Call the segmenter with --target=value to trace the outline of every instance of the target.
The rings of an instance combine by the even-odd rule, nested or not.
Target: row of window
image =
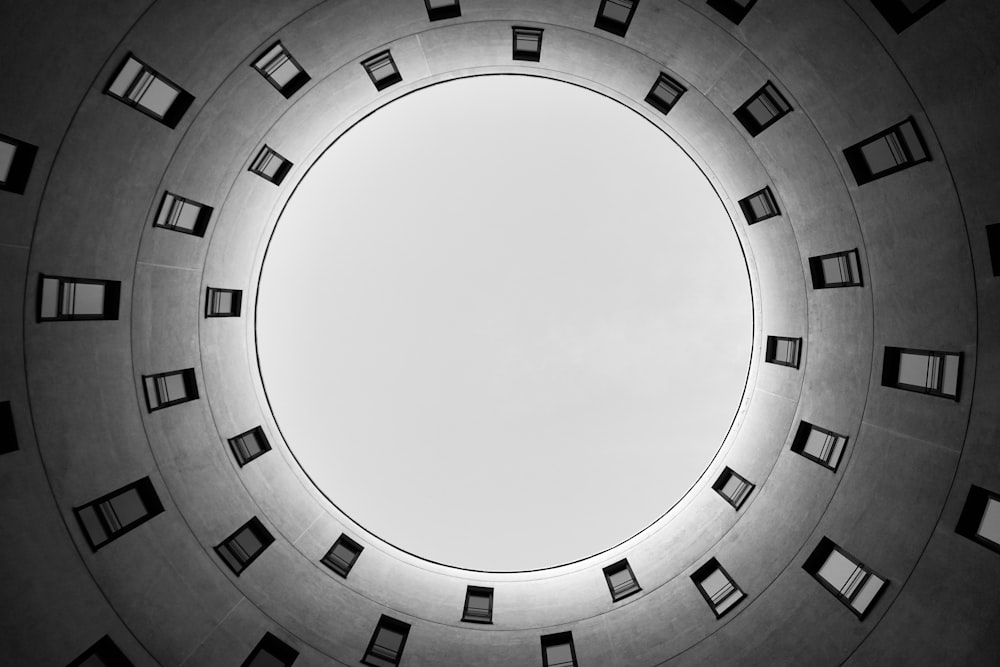
[[[262,638],[242,663],[240,667],[290,667],[297,658],[299,652],[269,632],[265,632]],[[133,664],[109,636],[105,635],[69,664],[68,667],[133,667]]]

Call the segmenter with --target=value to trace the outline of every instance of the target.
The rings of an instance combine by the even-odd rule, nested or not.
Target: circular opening
[[[745,258],[725,209],[704,175],[670,139],[641,116],[604,96],[564,83],[519,75],[461,79],[420,90],[388,105],[347,132],[314,164],[291,198],[271,239],[260,283],[256,319],[259,360],[269,400],[286,442],[310,478],[342,511],[380,538],[421,557],[459,567],[497,571],[536,569],[578,560],[618,544],[648,526],[680,499],[706,468],[727,434],[743,394],[752,340],[752,307]]]

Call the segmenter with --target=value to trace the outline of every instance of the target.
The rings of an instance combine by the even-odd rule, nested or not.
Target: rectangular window
[[[170,128],[174,128],[191,105],[194,97],[129,53],[113,76],[105,91],[108,94],[154,118]]]
[[[780,211],[771,189],[767,186],[760,190],[739,201],[740,207],[749,225],[780,215]]]
[[[241,467],[270,450],[271,447],[262,428],[259,426],[248,431],[229,439],[230,446],[238,462]]]
[[[1000,494],[992,492],[978,486],[972,485],[955,530],[957,533],[982,545],[1000,554]]]
[[[894,30],[899,33],[915,23],[926,14],[944,2],[944,0],[872,0],[872,3]]]
[[[67,667],[133,667],[133,664],[114,643],[109,636],[105,635],[82,654],[70,663]]]
[[[274,541],[273,537],[257,517],[253,517],[225,540],[214,548],[216,552],[237,577]]]
[[[618,601],[640,591],[641,589],[631,569],[627,559],[623,559],[603,569],[603,570],[613,601]]]
[[[185,402],[195,400],[199,397],[194,368],[190,368],[170,372],[143,376],[143,380],[147,404],[150,412]]]
[[[744,19],[756,2],[758,0],[708,0],[707,4],[735,24],[739,24]]]
[[[298,657],[299,652],[269,632],[265,632],[264,636],[242,664],[241,667],[290,667]]]
[[[362,546],[350,538],[345,534],[341,534],[322,559],[322,564],[334,571],[342,577],[346,578],[356,562],[363,550]]]
[[[119,307],[121,283],[116,281],[56,276],[41,274],[39,280],[37,321],[97,320],[117,320],[119,315]]]
[[[490,588],[473,586],[468,585],[463,614],[462,621],[466,622],[481,623],[492,623],[492,613],[494,589]]]
[[[248,170],[279,186],[292,167],[292,163],[279,154],[268,146],[265,145],[250,166]]]
[[[541,636],[541,646],[543,661],[543,667],[578,667],[573,639],[570,631],[560,633]]]
[[[653,107],[662,113],[667,114],[687,89],[665,73],[661,72],[657,80],[645,98],[646,103]]]
[[[379,53],[361,62],[361,64],[366,70],[376,89],[380,91],[403,80],[401,75],[392,57],[391,52],[387,50]]]
[[[992,270],[994,276],[1000,276],[1000,224],[993,224],[986,226],[987,240],[991,258]]]
[[[595,27],[612,33],[623,38],[628,29],[638,4],[638,0],[602,0],[600,5],[595,23]]]
[[[0,454],[10,453],[19,450],[11,405],[10,401],[4,401],[0,403]]]
[[[755,137],[784,116],[791,112],[791,106],[772,83],[769,81],[733,113],[751,136]]]
[[[845,449],[847,437],[816,426],[803,420],[801,421],[791,446],[792,451],[835,472],[838,466]]]
[[[534,28],[512,26],[513,42],[513,60],[538,62],[540,58],[543,30]]]
[[[399,664],[408,634],[410,630],[410,625],[401,621],[382,615],[362,659],[362,663],[374,667],[394,667]]]
[[[0,189],[18,194],[23,194],[38,150],[34,145],[0,134]]]
[[[168,192],[165,192],[153,226],[200,237],[204,236],[210,218],[213,211],[213,208]]]
[[[239,317],[241,313],[242,290],[216,288],[208,287],[206,298],[206,317]]]
[[[279,41],[266,50],[252,65],[273,86],[286,98],[290,98],[309,81],[310,77]]]
[[[712,558],[692,574],[692,579],[699,591],[710,605],[717,618],[721,618],[725,614],[744,598],[745,594],[738,588],[732,579],[715,558]]]
[[[860,269],[859,255],[857,249],[853,249],[809,258],[809,265],[814,289],[822,289],[859,286],[863,285]]]
[[[881,385],[915,392],[950,398],[958,400],[962,357],[961,353],[954,353],[892,347],[886,346]]]
[[[742,505],[748,498],[755,486],[743,477],[727,466],[713,485],[713,489],[738,511]]]
[[[847,606],[860,618],[864,617],[880,594],[884,591],[887,581],[874,573],[828,538],[823,537],[816,548],[804,563],[803,568]]]
[[[460,0],[424,0],[427,9],[429,20],[434,21],[460,17],[461,15]]]
[[[796,368],[799,367],[800,360],[801,338],[792,338],[776,336],[767,336],[765,362]]]
[[[73,510],[92,549],[96,551],[154,517],[163,511],[163,507],[149,478],[145,477]]]
[[[928,149],[912,117],[854,145],[844,149],[844,156],[859,186],[930,160]]]

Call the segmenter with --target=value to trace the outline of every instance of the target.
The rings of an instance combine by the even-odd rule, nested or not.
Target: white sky
[[[369,530],[405,550],[448,564],[482,570],[534,569],[580,559],[625,540],[660,516],[694,483],[721,444],[743,393],[752,336],[751,302],[745,264],[726,212],[701,173],[672,142],[641,117],[610,100],[568,84],[520,76],[489,76],[437,85],[394,102],[347,133],[311,168],[280,221],[264,265],[257,314],[258,345],[267,392],[285,439],[310,476],[334,503]]]

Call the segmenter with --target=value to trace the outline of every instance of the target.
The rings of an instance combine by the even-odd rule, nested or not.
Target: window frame
[[[124,653],[114,642],[107,633],[66,666],[68,667],[83,667],[90,659],[95,657],[99,660],[107,667],[134,667],[132,662],[126,657]]]
[[[240,317],[242,312],[242,295],[243,291],[238,289],[206,287],[206,301],[205,318],[212,318]],[[232,310],[227,312],[214,309],[214,300],[215,294],[230,293],[231,297]]]
[[[262,51],[261,55],[251,62],[251,67],[256,71],[281,94],[284,98],[289,99],[311,80],[310,76],[281,41],[277,40]],[[298,71],[288,82],[283,85],[273,78],[264,68],[268,64],[283,55],[293,66]],[[273,58],[263,67],[260,62],[276,48],[280,48],[281,53]]]
[[[494,595],[494,588],[468,585],[463,609],[462,622],[484,624],[492,624],[492,619]],[[488,598],[489,603],[488,610],[485,616],[476,612],[471,611],[469,605],[470,601],[473,596],[484,597]]]
[[[280,185],[292,167],[293,163],[269,146],[265,144],[251,162],[248,171],[275,185]],[[268,175],[260,169],[262,163],[276,158],[281,161],[273,176]]]
[[[772,190],[769,186],[764,186],[763,188],[739,200],[739,205],[749,226],[774,217],[778,217],[782,214]],[[763,198],[768,204],[773,211],[765,215],[758,217],[752,206],[751,200],[759,197]]]
[[[630,0],[601,0],[593,27],[603,30],[620,37],[624,38],[629,28],[640,0],[631,0],[628,16],[624,22],[620,22],[614,19],[608,18],[605,14],[605,7],[610,2],[622,6],[620,3],[624,1],[627,2]]]
[[[128,52],[118,66],[105,86],[103,93],[127,105],[156,120],[169,128],[174,129],[190,107],[195,98],[180,86],[136,56],[132,52]],[[128,98],[128,93],[134,87],[137,80],[146,72],[153,77],[176,91],[178,95],[164,114],[162,115],[140,104],[141,98],[134,101]],[[110,90],[131,59],[140,64],[140,70],[128,85],[125,96],[118,95]]]
[[[40,273],[38,283],[36,321],[40,323],[44,322],[71,321],[113,321],[119,319],[120,307],[121,281],[62,276]],[[78,315],[73,313],[67,314],[61,313],[64,300],[64,287],[68,284],[100,285],[104,287],[104,296],[103,313],[99,315],[82,314]],[[43,308],[44,286],[46,280],[58,280],[57,290],[56,315],[51,317],[43,315]]]
[[[971,483],[970,489],[955,528],[956,533],[982,546],[1000,554],[1000,543],[994,541],[989,538],[979,534],[979,528],[991,500],[1000,503],[1000,494]]]
[[[734,112],[734,116],[752,137],[758,136],[781,119],[791,113],[794,109],[784,96],[777,88],[772,81],[769,80],[738,108]],[[765,123],[760,123],[748,108],[757,100],[766,97],[774,106],[779,107],[778,114],[771,116]]]
[[[692,573],[691,579],[702,596],[708,604],[716,618],[720,619],[734,609],[746,598],[746,594],[738,585],[716,558],[712,557]],[[722,573],[734,590],[728,594],[717,603],[713,602],[712,598],[701,584],[716,570]],[[732,595],[738,595],[737,599],[720,613],[717,608]]]
[[[512,59],[516,61],[535,62],[540,62],[544,29],[525,26],[512,26]],[[533,51],[518,50],[518,39],[519,35],[530,36],[537,36],[537,49]]]
[[[836,472],[847,448],[849,437],[815,425],[805,420],[801,420],[798,427],[789,450],[815,463],[832,472]],[[804,450],[810,434],[814,431],[821,433],[827,436],[844,440],[836,457],[836,461],[833,461],[834,453],[831,448],[830,458],[825,460],[812,455]]]
[[[1000,223],[987,225],[985,228],[987,237],[987,243],[990,255],[992,274],[995,277],[1000,276]]]
[[[377,91],[381,91],[403,80],[400,70],[392,55],[391,50],[387,49],[375,54],[361,61],[360,64],[365,70]],[[386,62],[392,66],[393,74],[378,80],[373,72],[374,66]]]
[[[712,485],[713,490],[738,512],[755,490],[756,485],[750,482],[743,476],[736,472],[730,467],[726,466]],[[738,498],[734,498],[727,495],[722,491],[733,476],[743,484]]]
[[[271,633],[266,631],[261,639],[243,662],[240,667],[252,667],[258,655],[265,653],[269,656],[281,661],[284,667],[289,667],[295,662],[300,652]]]
[[[0,141],[14,147],[14,152],[7,175],[0,183],[0,191],[5,191],[20,195],[24,193],[38,152],[37,146],[4,134],[0,134]]]
[[[238,464],[241,468],[256,459],[271,451],[271,445],[261,425],[253,428],[229,438],[228,443]],[[261,447],[259,451],[252,455],[245,456],[240,448],[238,443],[249,436],[253,436]]]
[[[964,366],[964,354],[960,352],[930,350],[889,346],[885,346],[883,357],[882,380],[882,386],[920,394],[924,394],[959,401],[962,393],[961,388]],[[899,369],[901,354],[915,355],[938,358],[943,366],[947,357],[958,357],[958,367],[956,373],[956,387],[954,395],[944,393],[940,388],[936,389],[899,382]],[[943,386],[944,374],[939,372],[939,384]]]
[[[749,0],[745,6],[741,3],[734,0],[707,0],[708,5],[734,24],[739,25],[749,13],[758,0]]]
[[[872,4],[898,35],[942,4],[945,0],[930,0],[922,7],[915,12],[910,10],[899,0],[871,0]]]
[[[461,13],[460,0],[454,0],[454,4],[438,7],[432,7],[429,0],[424,0],[430,22],[460,17]]]
[[[859,187],[866,184],[932,160],[928,146],[912,115],[905,119],[865,139],[845,148],[842,153]],[[863,152],[864,148],[891,135],[895,135],[898,145],[907,155],[908,160],[877,172],[873,172],[868,164]],[[900,131],[901,128],[908,125],[911,127],[918,144],[923,153],[923,157],[914,158],[913,147],[909,146]]]
[[[603,568],[602,571],[605,577],[613,602],[617,602],[633,595],[641,591],[642,589],[627,559],[628,558],[624,558]],[[624,571],[628,573],[630,580],[626,588],[619,586],[620,591],[616,589],[611,580],[612,576]]]
[[[200,399],[197,383],[197,379],[194,367],[147,375],[142,376],[144,392],[148,409],[150,413],[183,403]],[[159,401],[159,384],[155,381],[174,375],[183,375],[185,387],[185,397],[166,401]],[[150,397],[148,380],[153,380],[157,401],[155,407]]]
[[[202,238],[205,234],[211,217],[214,211],[213,207],[209,206],[188,198],[181,196],[169,191],[164,191],[160,204],[153,219],[153,227]],[[199,208],[194,228],[190,230],[172,224],[159,224],[162,216],[164,207],[168,205],[168,199],[171,199],[169,215],[178,204],[185,204]]]
[[[362,664],[369,665],[373,667],[385,667],[386,664],[391,665],[399,665],[404,651],[406,642],[411,628],[410,624],[404,622],[382,614],[370,639],[364,655],[361,660]],[[372,650],[375,646],[375,643],[379,633],[384,627],[403,636],[395,656],[388,658],[372,654]],[[369,662],[369,658],[373,658],[384,662]]]
[[[798,337],[776,336],[768,335],[766,339],[765,362],[777,365],[798,369],[801,363],[802,349],[802,338]],[[795,344],[795,358],[794,362],[790,362],[781,360],[776,357],[777,344],[780,340]]]
[[[264,525],[257,516],[254,516],[214,547],[215,552],[235,576],[239,577],[275,540],[274,536]],[[261,547],[251,555],[250,553],[245,561],[229,546],[245,530],[251,531],[256,539],[261,543]],[[238,565],[239,569],[223,554],[223,550],[236,561],[240,561]]]
[[[540,636],[543,667],[578,667],[578,662],[571,630],[562,632],[545,635]],[[546,650],[549,646],[569,645],[570,649],[572,662],[568,664],[566,662],[549,664]]]
[[[0,455],[14,452],[19,450],[19,446],[17,436],[13,415],[12,405],[10,401],[0,401]]]
[[[146,476],[72,509],[87,543],[94,553],[165,511],[150,477]],[[117,528],[108,523],[107,512],[100,509],[100,505],[107,505],[114,514],[114,509],[110,502],[132,491],[137,493],[144,507],[147,511],[145,515],[126,524],[120,524]],[[99,540],[92,534],[82,514],[92,512],[107,535],[104,539]]]
[[[826,589],[833,594],[835,598],[845,606],[861,620],[869,614],[889,586],[890,580],[882,576],[869,568],[861,561],[824,535],[817,545],[803,563],[802,568],[808,573]],[[844,594],[831,583],[819,575],[819,571],[826,563],[834,550],[856,567],[855,571],[862,570],[865,577],[858,583],[854,592],[855,597],[864,587],[870,576],[875,576],[883,583],[862,612],[852,606],[852,598]]]
[[[647,94],[644,101],[662,114],[666,115],[676,106],[685,92],[687,92],[687,88],[675,79],[666,73],[661,71],[650,90]],[[655,93],[662,85],[676,94],[672,101],[668,103]]]
[[[863,287],[864,283],[860,268],[861,267],[859,250],[853,249],[809,257],[809,266],[813,289],[831,289],[849,287]],[[852,280],[845,282],[827,282],[823,266],[823,261],[835,258],[848,258],[847,264],[849,271],[852,265],[850,260],[853,256],[853,266],[857,266],[857,276],[851,276]]]
[[[343,578],[347,578],[349,573],[353,568],[359,559],[364,547],[343,532],[334,542],[327,551],[325,555],[320,559],[320,563]],[[343,545],[353,552],[353,556],[349,563],[345,565],[340,562],[339,558],[335,560],[334,554],[335,550],[338,545]]]

